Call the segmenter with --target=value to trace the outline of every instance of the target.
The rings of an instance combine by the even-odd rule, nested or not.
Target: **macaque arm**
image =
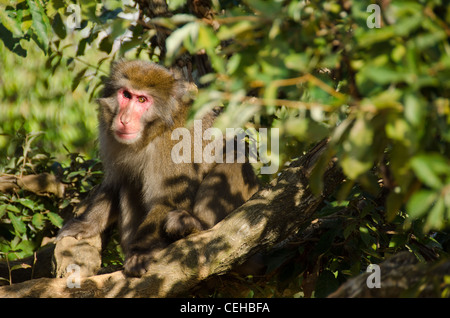
[[[113,223],[117,220],[118,210],[118,197],[117,192],[102,184],[91,192],[89,196],[82,202],[77,212],[80,215],[66,223],[59,232],[57,239],[58,240],[66,236],[72,236],[78,239],[90,237],[100,234]]]
[[[126,275],[139,277],[143,275],[149,267],[157,252],[163,249],[170,244],[169,240],[165,239],[166,235],[162,233],[162,224],[168,208],[162,204],[155,204],[147,214],[143,221],[138,225],[133,235],[128,236],[122,228],[122,233],[121,242],[123,251],[125,255],[124,270]],[[121,225],[127,227],[122,219]]]

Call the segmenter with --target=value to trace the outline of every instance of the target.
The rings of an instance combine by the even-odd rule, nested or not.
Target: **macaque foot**
[[[179,239],[188,235],[192,233],[204,230],[199,220],[188,212],[184,210],[175,210],[170,212],[169,212],[166,218],[166,222],[164,227],[165,231],[171,238],[175,239]]]
[[[127,276],[134,277],[140,277],[145,274],[150,267],[151,263],[154,262],[154,258],[152,254],[148,253],[134,253],[130,255],[132,256],[127,257],[124,264],[124,272]]]
[[[84,222],[81,221],[76,219],[72,219],[62,227],[58,234],[56,238],[56,241],[58,241],[65,237],[69,236],[74,237],[77,239],[81,239],[95,236],[95,235],[99,233],[92,233],[92,230],[90,226]]]

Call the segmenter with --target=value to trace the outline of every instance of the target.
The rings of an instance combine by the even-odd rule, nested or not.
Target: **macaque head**
[[[181,99],[185,91],[182,81],[177,80],[171,72],[165,68],[154,63],[136,60],[134,61],[120,61],[112,64],[110,77],[106,80],[103,97],[98,100],[100,107],[99,111],[100,129],[106,129],[119,143],[129,145],[133,144],[155,133],[150,130],[165,127],[170,128],[173,124],[174,117],[180,105]]]

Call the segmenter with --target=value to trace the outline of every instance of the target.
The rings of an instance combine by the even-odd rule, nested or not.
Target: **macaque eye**
[[[145,97],[141,96],[139,96],[138,99],[139,102],[142,103],[146,102],[147,100]]]
[[[123,90],[123,95],[126,99],[130,99],[132,97],[130,92],[129,92],[125,90],[124,92]]]

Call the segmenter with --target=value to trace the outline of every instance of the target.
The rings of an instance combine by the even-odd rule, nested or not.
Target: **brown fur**
[[[210,228],[243,203],[258,189],[258,183],[250,165],[246,163],[199,163],[174,163],[171,158],[171,148],[180,141],[170,140],[173,129],[184,126],[189,106],[182,101],[187,87],[165,68],[152,63],[140,61],[119,61],[112,66],[110,78],[106,81],[103,97],[99,99],[99,136],[101,157],[104,163],[105,177],[103,182],[99,187],[88,199],[86,211],[79,217],[68,222],[59,233],[59,238],[66,236],[89,237],[101,233],[111,224],[118,221],[121,237],[121,243],[125,256],[125,273],[132,276],[140,276],[148,269],[154,257],[155,252],[162,249],[175,240],[194,232]],[[154,105],[140,119],[142,123],[142,137],[132,144],[124,144],[115,139],[112,124],[118,113],[116,93],[121,88],[144,90],[154,98]],[[212,126],[215,115],[209,114],[202,121],[203,130]]]

